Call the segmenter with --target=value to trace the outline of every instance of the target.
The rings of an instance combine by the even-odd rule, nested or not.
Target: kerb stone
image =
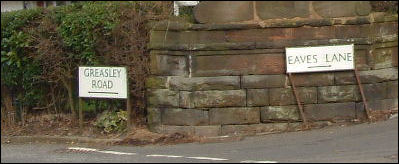
[[[279,132],[286,131],[288,128],[288,123],[269,123],[267,124],[262,124],[242,125],[222,125],[221,131],[222,135],[254,135],[258,133],[271,132]]]
[[[197,137],[198,136],[213,137],[218,136],[221,134],[221,126],[219,125],[215,125],[213,126],[194,126],[194,133]]]

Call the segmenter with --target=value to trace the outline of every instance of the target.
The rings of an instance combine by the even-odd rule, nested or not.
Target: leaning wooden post
[[[130,126],[132,126],[131,123],[131,112],[132,114],[131,107],[130,91],[129,88],[129,79],[127,76],[127,100],[126,104],[127,112],[127,130],[129,133],[132,127]]]

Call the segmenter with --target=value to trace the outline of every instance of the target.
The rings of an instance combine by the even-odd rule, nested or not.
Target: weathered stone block
[[[331,30],[335,31],[333,32],[336,39],[343,39],[348,40],[352,42],[352,38],[365,38],[371,36],[372,32],[371,27],[372,29],[372,25],[370,24],[365,24],[361,25],[354,25],[336,26],[331,26]],[[351,39],[348,39],[349,38]]]
[[[206,31],[211,30],[226,30],[224,31],[231,30],[235,30],[248,29],[259,28],[260,26],[259,24],[251,23],[246,23],[234,24],[231,23],[227,24],[192,24],[190,28],[192,30],[202,30]]]
[[[292,88],[291,87],[289,88],[273,88],[269,89],[270,105],[275,106],[284,105],[288,105],[297,104]],[[317,103],[317,88],[315,87],[296,87],[299,96],[299,98],[302,104]]]
[[[366,71],[359,71],[359,73],[360,79],[362,83],[376,83],[386,81],[397,80],[398,78],[398,69],[396,68],[387,68],[385,69],[374,70]]]
[[[280,53],[280,54],[285,52],[285,50],[281,49],[254,49],[252,50],[232,50],[214,51],[200,51],[188,52],[191,54],[195,56],[206,56],[223,55],[233,55],[252,54],[275,54]],[[171,51],[175,54],[178,52],[181,52],[179,53],[185,55],[188,53],[184,51]],[[170,51],[169,54],[171,53]]]
[[[178,107],[179,97],[179,96],[178,92],[174,91],[171,91],[167,89],[155,89],[153,90],[148,90],[147,93],[148,96],[147,101],[150,107]]]
[[[389,35],[394,35],[395,31],[386,25],[375,26],[370,24],[365,24],[361,25],[356,25],[334,26],[310,27],[306,26],[294,28],[268,28],[258,29],[238,30],[234,30],[226,31],[226,40],[229,42],[256,42],[256,48],[283,48],[289,46],[301,46],[299,45],[307,46],[329,44],[329,39],[341,39],[342,43],[354,43],[358,44],[363,43],[361,39],[366,39],[366,42],[368,37],[372,36],[374,29],[384,29],[388,30]]]
[[[170,84],[170,89],[175,90],[185,90],[189,91],[198,90],[228,90],[239,89],[240,87],[240,77],[238,76],[221,76],[219,77],[193,77],[189,78],[185,77],[171,77],[169,82]]]
[[[166,44],[164,43],[171,44],[197,44],[216,43],[220,43],[225,42],[225,35],[224,31],[152,31],[150,37],[150,48],[155,47],[152,45],[161,44]]]
[[[232,42],[248,42],[267,43],[271,45],[283,47],[287,45],[287,41],[292,42],[291,46],[300,42],[312,40],[316,40],[331,39],[336,37],[335,32],[337,28],[342,30],[339,31],[349,30],[351,28],[347,27],[324,26],[322,27],[307,27],[303,27],[293,28],[270,28],[258,29],[240,30],[236,30],[226,31],[226,37],[227,41]],[[365,34],[357,34],[363,36]]]
[[[398,47],[398,42],[396,39],[395,41],[387,42],[381,42],[383,43],[378,42],[373,44],[373,47],[377,49],[383,48]]]
[[[385,99],[381,100],[376,100],[368,101],[367,103],[370,110],[387,110],[395,108],[399,107],[398,106],[398,99]],[[360,102],[356,104],[356,108],[360,110],[364,110],[364,103],[362,102]]]
[[[194,8],[194,16],[196,20],[200,23],[223,23],[236,22],[252,20],[253,18],[253,3],[249,1],[204,1],[200,3]]]
[[[237,75],[260,74],[284,74],[285,70],[284,54],[257,54],[255,55],[246,55],[222,56],[199,56],[193,57],[192,64],[192,76],[220,76]]]
[[[208,111],[195,109],[187,109],[173,108],[169,108],[167,109],[163,109],[162,112],[162,124],[167,125],[184,125],[184,126],[188,125],[195,126],[204,125],[208,125],[209,118],[208,115]]]
[[[345,20],[347,21],[342,22],[342,24],[347,25],[353,25],[366,24],[370,24],[371,22],[370,23],[370,18],[368,16],[364,16],[362,17],[357,17],[350,19]]]
[[[243,76],[242,81],[242,87],[245,88],[270,88],[283,87],[287,85],[289,80],[288,81],[288,77],[285,75],[246,75],[248,76]]]
[[[357,96],[356,98],[357,87],[354,85],[348,85],[344,86],[332,86],[318,87],[318,103],[338,102],[345,102],[352,101],[356,101]]]
[[[161,125],[161,112],[160,110],[162,109],[157,108],[153,108],[149,107],[151,108],[147,108],[147,125],[149,129],[149,130],[153,131],[157,131],[156,128]]]
[[[309,119],[310,120],[326,120],[347,119],[352,119],[356,118],[356,110],[355,103],[353,102],[348,102],[344,103],[338,103],[318,104],[309,104],[304,106],[304,111],[305,117]]]
[[[277,132],[286,131],[288,127],[288,123],[269,123],[267,124],[262,124],[242,125],[222,125],[221,130],[222,135],[254,135],[258,133],[269,132]]]
[[[385,110],[398,109],[398,99],[396,98],[392,99],[390,99],[376,100],[368,101],[367,103],[370,110]],[[366,119],[366,113],[364,107],[364,103],[362,102],[358,103],[356,103],[356,106],[357,118],[362,119]]]
[[[370,2],[366,1],[358,1],[356,5],[356,11],[357,15],[363,16],[364,15],[369,15],[371,11],[372,8],[371,7]]]
[[[150,30],[161,31],[167,31],[165,30],[174,31],[182,31],[187,30],[193,25],[189,23],[179,20],[172,20],[168,19],[170,20],[165,20],[154,22],[148,23],[148,26],[152,29]]]
[[[387,87],[386,83],[377,83],[373,84],[364,84],[362,85],[363,87],[364,94],[366,98],[367,101],[382,99],[385,99],[387,95]],[[358,91],[360,96],[361,96],[360,93],[359,88]]]
[[[155,45],[159,44],[162,45],[169,44],[173,44],[192,43],[192,38],[189,36],[188,35],[192,33],[186,33],[175,31],[151,31],[150,36],[149,48],[151,49],[156,47]]]
[[[231,90],[219,91],[213,90],[215,91],[197,91],[189,93],[187,92],[180,92],[182,93],[180,97],[180,104],[182,108],[196,108],[217,107],[230,107],[234,106],[237,107],[242,106],[246,106],[246,95],[245,90]]]
[[[167,77],[161,76],[151,76],[147,78],[145,82],[145,87],[149,89],[166,89],[167,87]]]
[[[324,73],[312,73],[300,74],[296,74],[292,75],[292,78],[296,87],[301,86],[322,86],[333,85],[334,83],[334,74],[332,73],[328,73],[322,72]],[[291,82],[290,83],[291,85]]]
[[[151,54],[150,59],[151,60],[150,64],[150,68],[151,74],[158,75],[171,76],[175,75],[179,76],[183,76],[187,75],[186,60],[187,59],[183,56],[175,56],[161,55]]]
[[[354,71],[342,71],[340,72],[334,72],[334,78],[335,84],[339,85],[356,84],[357,84],[355,75]]]
[[[378,37],[390,35],[397,35],[398,33],[398,23],[397,21],[395,22],[391,22],[377,23],[371,24],[371,28],[370,30],[372,35],[370,36]],[[393,42],[396,41],[397,41],[397,36],[396,39],[392,40]],[[388,41],[384,41],[382,42],[386,42]]]
[[[397,67],[398,67],[398,48],[394,49],[394,50],[392,54],[392,66]]]
[[[371,55],[369,53],[369,49],[364,49],[360,50],[355,50],[355,63],[357,70],[361,71],[366,70],[370,70],[371,67],[369,61],[371,59],[369,59]]]
[[[386,90],[387,88],[387,98],[389,99],[398,98],[398,82],[397,80],[395,81],[390,81],[386,83],[387,87]]]
[[[308,17],[309,15],[309,2],[307,1],[256,1],[256,11],[258,16],[262,19],[278,19],[285,18],[304,17]]]
[[[179,98],[179,107],[184,108],[195,108],[193,101],[193,96],[192,92],[182,91],[180,91]]]
[[[313,4],[313,8],[317,14],[323,17],[329,18],[342,17],[350,17],[358,15],[367,15],[371,12],[371,7],[368,1],[366,2],[348,1],[344,2],[332,1],[314,1]]]
[[[210,125],[217,125],[236,124],[248,124],[259,123],[260,121],[260,117],[259,108],[257,107],[234,107],[230,108],[213,108],[209,110]]]
[[[247,105],[250,106],[264,106],[269,105],[269,93],[267,89],[248,89],[247,92]]]
[[[374,65],[373,64],[373,69],[377,69],[393,67],[393,57],[396,56],[397,56],[398,51],[398,47],[391,47],[389,48],[379,48],[374,50],[372,54],[372,58]]]
[[[327,43],[328,44],[336,44],[334,45],[343,44],[353,44],[351,43],[360,44],[369,45],[373,43],[372,39],[368,38],[352,38],[348,39],[329,39]]]
[[[261,122],[270,122],[289,121],[299,121],[300,119],[298,108],[298,106],[294,105],[290,106],[272,106],[262,107],[260,111],[261,118]]]
[[[219,136],[221,133],[221,126],[219,125],[216,125],[212,126],[194,126],[194,134],[197,136],[201,136],[210,137]]]
[[[196,51],[209,50],[213,51],[220,50],[250,50],[255,49],[256,44],[254,43],[256,42],[244,42],[238,43],[225,42],[221,43],[206,43],[208,44],[195,43],[187,47],[188,48],[182,47],[183,48],[178,47],[178,49],[173,49],[175,48],[171,47],[171,50],[187,50]]]
[[[333,25],[335,21],[331,19],[321,18],[323,19],[316,19],[315,18],[311,19],[305,20],[305,24],[308,24],[309,26],[316,27],[329,26]]]
[[[359,76],[362,84],[373,83],[378,83],[386,81],[395,80],[397,79],[397,68],[390,68],[386,69],[375,70],[363,71],[359,71]],[[335,72],[335,84],[340,85],[353,84],[357,84],[356,78],[354,72],[352,71],[345,72],[347,71],[343,72]]]

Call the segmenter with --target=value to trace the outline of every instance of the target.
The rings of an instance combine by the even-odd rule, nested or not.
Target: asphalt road
[[[98,147],[91,145],[44,144],[42,143],[13,143],[1,145],[1,162],[39,162],[43,163],[50,162],[99,162],[110,163],[117,162],[144,163],[148,162],[165,163],[200,162],[221,162],[236,163],[243,162],[276,163],[290,163],[297,162],[301,163],[314,162],[326,162],[330,163],[345,162],[382,162],[386,163],[390,162],[394,163],[398,163],[398,119],[394,118],[386,121],[375,123],[341,127],[329,127],[308,131],[284,133],[252,137],[248,137],[241,141],[222,143],[212,143],[202,144],[196,143],[172,145],[168,146],[147,146],[141,147],[125,146]]]

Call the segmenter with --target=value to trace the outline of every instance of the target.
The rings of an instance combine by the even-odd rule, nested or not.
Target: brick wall
[[[198,135],[212,136],[239,133],[250,134],[299,128],[301,121],[289,79],[285,73],[285,47],[296,46],[309,46],[343,44],[355,44],[355,60],[369,105],[372,110],[383,110],[397,108],[398,104],[398,26],[397,16],[384,13],[372,13],[365,16],[312,18],[306,19],[282,19],[270,20],[267,24],[251,23],[207,24],[193,24],[170,21],[157,22],[153,28],[149,45],[151,52],[151,71],[152,75],[146,82],[147,89],[148,123],[151,130],[164,133],[183,132]],[[365,119],[365,114],[361,97],[353,71],[310,73],[293,75],[300,98],[303,104],[306,117],[314,123],[330,120],[342,120]]]

